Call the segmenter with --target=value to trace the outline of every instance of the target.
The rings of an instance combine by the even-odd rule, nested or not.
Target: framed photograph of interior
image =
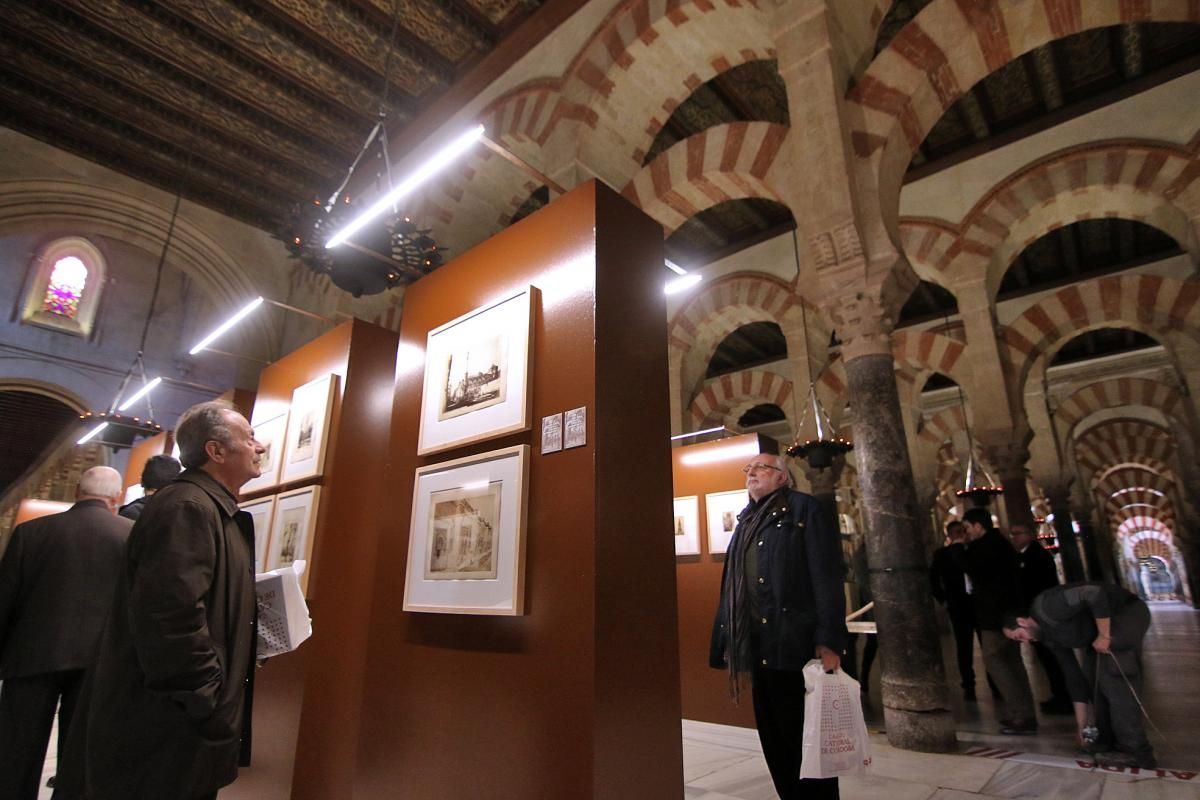
[[[699,502],[697,496],[675,497],[673,501],[674,506],[673,529],[676,555],[696,555],[700,554],[699,529]]]
[[[281,484],[323,475],[329,424],[331,419],[338,379],[337,374],[331,374],[297,387],[293,392],[279,479]]]
[[[710,554],[726,553],[736,527],[738,515],[750,501],[745,489],[739,490],[707,494],[705,498],[708,535],[708,550]]]
[[[523,614],[526,511],[525,493],[528,476],[530,446],[520,445],[419,468],[416,472],[403,610],[418,612],[516,616]]]
[[[310,561],[314,542],[314,536],[320,497],[320,486],[310,486],[280,494],[274,497],[276,503],[271,526],[270,540],[264,571],[269,571],[285,567],[298,560]],[[308,575],[311,570],[307,569],[300,578],[302,588],[306,588]]]
[[[259,462],[261,472],[260,476],[249,481],[241,487],[240,494],[245,495],[274,487],[280,482],[279,476],[284,446],[288,415],[286,412],[267,420],[252,422],[256,439],[266,448]]]
[[[531,428],[530,392],[533,312],[537,297],[537,288],[529,286],[520,291],[472,311],[429,332],[427,339],[418,446],[418,455],[425,455]]]
[[[241,503],[239,507],[251,514],[254,526],[255,550],[255,574],[266,572],[266,553],[271,531],[271,525],[276,503],[276,497],[271,496],[260,499]]]

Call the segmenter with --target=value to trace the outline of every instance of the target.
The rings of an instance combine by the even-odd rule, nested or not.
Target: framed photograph
[[[266,572],[266,555],[276,503],[276,497],[271,496],[260,499],[241,503],[240,508],[251,514],[254,526],[255,552],[255,574]]]
[[[331,374],[315,380],[296,388],[293,392],[289,418],[286,423],[286,439],[280,471],[279,483],[288,483],[322,475],[330,422],[338,383],[338,375]]]
[[[264,571],[269,571],[285,567],[298,560],[311,561],[320,495],[320,486],[310,486],[276,495],[270,539]],[[306,588],[307,580],[310,570],[306,569],[300,580],[302,588]]]
[[[525,493],[528,476],[530,446],[520,445],[420,468],[416,472],[404,599],[404,611],[514,616],[523,614],[526,511]]]
[[[699,524],[699,501],[697,496],[675,497],[673,503],[674,507],[673,528],[676,555],[698,555],[700,551]]]
[[[537,290],[530,286],[517,293],[470,312],[428,332],[418,446],[418,455],[425,455],[531,428],[530,392],[533,312]]]
[[[749,501],[746,490],[740,490],[706,494],[705,499],[708,534],[708,550],[710,554],[726,553],[736,527],[738,514],[745,508]]]
[[[244,495],[275,487],[280,483],[279,477],[288,418],[286,412],[270,419],[251,423],[255,432],[255,437],[266,449],[259,462],[261,473],[259,477],[252,479],[242,486],[240,492]]]

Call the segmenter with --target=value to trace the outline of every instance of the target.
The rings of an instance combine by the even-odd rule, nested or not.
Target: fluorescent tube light
[[[671,442],[677,440],[690,437],[694,437],[706,434],[725,430],[726,429],[722,426],[691,432],[681,434],[670,437]]]
[[[326,248],[332,248],[341,244],[384,211],[409,194],[456,159],[480,139],[484,132],[483,124],[476,127],[462,134],[436,153],[407,178],[379,199],[359,216],[331,237],[326,244]]]
[[[117,408],[120,411],[124,411],[130,408],[138,401],[149,393],[162,382],[162,377],[156,377],[145,385],[137,392]]]
[[[239,322],[264,302],[264,298],[260,296],[239,310],[236,314],[213,331],[190,350],[188,355],[196,355]]]
[[[665,266],[670,270],[681,276],[688,274],[688,271],[668,259],[665,259]]]
[[[691,273],[667,282],[664,287],[664,293],[667,295],[672,295],[686,290],[696,285],[703,279],[699,274]]]
[[[750,457],[759,453],[759,446],[757,441],[719,447],[700,452],[690,453],[681,457],[680,462],[686,465],[696,465],[734,459]]]
[[[84,444],[93,438],[108,426],[109,422],[102,422],[78,440],[76,444],[80,445]]]

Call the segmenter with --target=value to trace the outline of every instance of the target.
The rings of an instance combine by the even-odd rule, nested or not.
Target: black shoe
[[[1000,733],[1004,735],[1031,735],[1037,733],[1038,727],[1037,722],[1016,722],[1006,725],[1002,722]]]
[[[1074,713],[1074,708],[1071,701],[1053,698],[1039,704],[1041,712],[1048,715],[1070,715]]]
[[[56,781],[56,776],[52,776],[47,780],[46,787],[49,788],[54,788]]]

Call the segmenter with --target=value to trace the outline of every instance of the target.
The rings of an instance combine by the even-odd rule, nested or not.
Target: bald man
[[[61,702],[59,713],[59,745],[61,751],[87,667],[91,664],[114,594],[132,522],[116,515],[123,492],[121,474],[108,467],[95,467],[84,472],[77,487],[76,503],[65,512],[32,520],[16,527],[0,564],[0,764],[0,797],[10,800],[36,800],[56,707]]]

